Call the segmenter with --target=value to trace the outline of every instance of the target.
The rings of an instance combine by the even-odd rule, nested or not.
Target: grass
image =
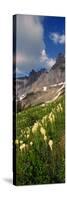
[[[62,96],[56,101],[52,103],[43,106],[39,105],[37,106],[31,107],[23,111],[16,114],[16,141],[14,141],[14,142],[16,146],[16,184],[19,185],[43,184],[56,183],[64,183],[65,181],[65,154],[64,141],[65,135],[64,137],[65,131],[65,103],[64,96]]]

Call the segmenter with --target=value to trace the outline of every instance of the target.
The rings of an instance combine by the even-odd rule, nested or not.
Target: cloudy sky
[[[16,75],[19,76],[25,75],[31,71],[32,69],[37,70],[39,70],[42,66],[42,68],[44,67],[48,70],[55,64],[58,53],[64,53],[65,34],[65,18],[61,17],[45,17],[22,15],[17,15],[16,20]],[[14,63],[15,61],[15,54],[14,56]]]

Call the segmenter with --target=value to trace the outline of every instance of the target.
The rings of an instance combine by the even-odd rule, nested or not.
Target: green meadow
[[[65,181],[65,101],[64,96],[60,96],[55,102],[46,104],[43,104],[36,106],[28,108],[16,114],[16,139],[14,143],[16,147],[16,184],[19,185],[28,185],[41,184],[60,183],[64,183]]]

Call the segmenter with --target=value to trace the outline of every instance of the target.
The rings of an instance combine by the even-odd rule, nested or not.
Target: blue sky
[[[45,68],[48,70],[50,70],[53,65],[54,65],[56,61],[56,57],[57,57],[59,53],[64,53],[65,47],[65,18],[63,17],[50,17],[44,16],[46,17],[27,15],[17,15],[17,19],[16,36],[16,74],[17,76],[21,76],[26,74],[30,72],[32,69],[37,70],[41,68]],[[14,61],[15,59],[15,54],[14,56]]]
[[[63,17],[44,17],[43,23],[44,31],[44,38],[46,46],[46,49],[49,56],[53,57],[58,55],[59,52],[64,53],[64,47],[65,49],[64,44],[64,42],[61,46],[59,43],[55,44],[50,38],[50,36],[49,38],[50,33],[54,32],[55,33],[59,33],[57,34],[63,35],[64,34],[65,36],[65,18]]]

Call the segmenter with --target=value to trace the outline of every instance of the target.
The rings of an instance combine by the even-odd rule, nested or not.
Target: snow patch
[[[44,93],[45,92],[47,91],[47,87],[45,85],[43,88]]]

